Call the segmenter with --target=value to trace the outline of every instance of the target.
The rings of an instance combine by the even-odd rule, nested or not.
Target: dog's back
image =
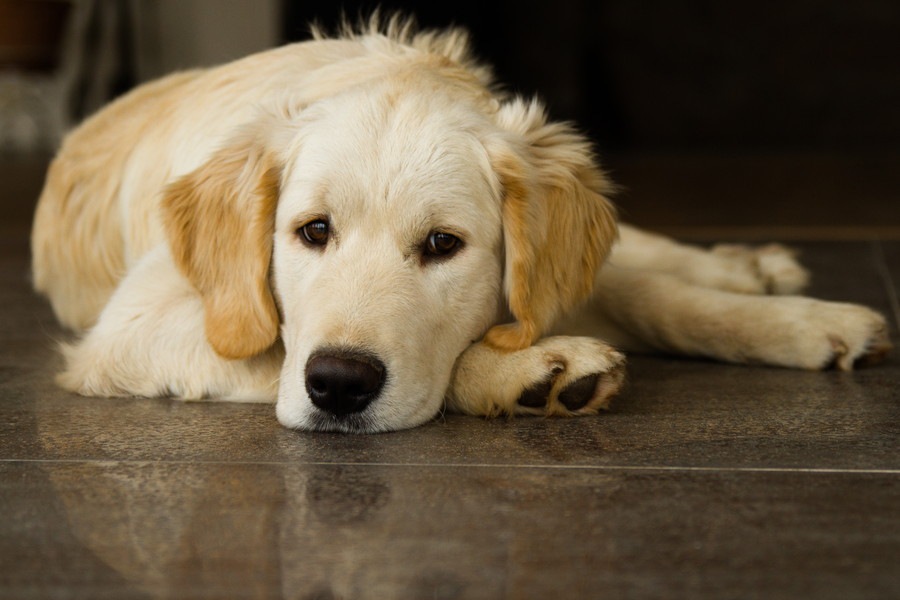
[[[38,205],[32,230],[33,278],[35,289],[47,295],[60,322],[79,331],[92,325],[130,265],[161,240],[162,232],[157,215],[158,202],[166,183],[198,166],[221,143],[228,132],[259,110],[260,101],[275,90],[285,92],[292,83],[324,63],[362,53],[359,43],[341,41],[334,44],[296,44],[263,53],[213,69],[180,72],[136,88],[84,122],[67,137],[50,167]]]
[[[126,269],[125,245],[123,240],[122,215],[117,201],[122,193],[122,177],[132,150],[153,126],[167,97],[172,97],[188,82],[196,78],[197,72],[186,72],[162,79],[123,97],[87,121],[67,138],[50,168],[37,208],[32,232],[33,276],[35,288],[48,296],[58,317],[63,324],[74,329],[84,329],[94,322]]]

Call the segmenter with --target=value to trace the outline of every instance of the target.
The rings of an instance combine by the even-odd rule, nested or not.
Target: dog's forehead
[[[334,166],[336,160],[351,163],[357,168],[371,168],[385,174],[416,169],[419,175],[426,176],[433,172],[447,172],[453,169],[470,168],[484,151],[479,149],[478,130],[485,128],[486,119],[472,104],[462,102],[448,94],[410,90],[356,91],[322,103],[312,111],[302,143],[309,152],[303,152],[305,160],[315,160],[314,155]]]
[[[290,203],[300,206],[284,206],[289,210],[315,210],[309,204],[325,204],[377,209],[379,205],[411,215],[425,213],[494,212],[498,193],[486,151],[479,139],[479,128],[484,128],[485,117],[469,106],[442,95],[395,91],[377,94],[369,93],[351,94],[323,103],[312,110],[299,137],[285,177],[285,189]]]

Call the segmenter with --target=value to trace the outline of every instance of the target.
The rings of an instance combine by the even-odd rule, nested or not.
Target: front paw
[[[473,345],[458,360],[447,401],[447,408],[469,414],[488,416],[521,414],[569,416],[595,414],[599,409],[607,408],[611,399],[621,387],[624,380],[624,356],[609,346],[593,338],[558,336],[541,339],[533,346],[520,351],[505,353],[480,344]]]

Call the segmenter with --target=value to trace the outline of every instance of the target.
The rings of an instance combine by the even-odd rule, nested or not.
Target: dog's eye
[[[321,246],[327,243],[329,236],[329,223],[324,220],[315,220],[300,227],[297,231],[299,237],[309,245],[317,246]]]
[[[451,234],[443,232],[432,232],[427,238],[424,249],[425,258],[438,258],[447,257],[455,253],[461,248],[462,244],[461,240],[455,236]]]

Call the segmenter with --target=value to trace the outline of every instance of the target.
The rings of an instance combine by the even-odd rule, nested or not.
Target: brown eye
[[[315,220],[300,227],[297,231],[302,240],[308,244],[314,246],[322,246],[327,243],[329,236],[329,225],[327,221],[323,220]]]
[[[425,244],[424,253],[427,258],[435,258],[446,257],[453,254],[461,248],[462,244],[461,240],[455,236],[451,234],[443,232],[432,232],[428,237]]]

